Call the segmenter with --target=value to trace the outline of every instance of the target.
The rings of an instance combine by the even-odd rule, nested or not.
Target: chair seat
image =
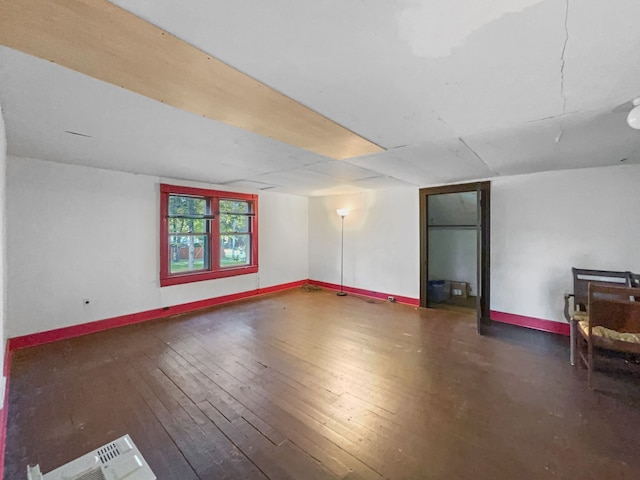
[[[602,326],[594,326],[592,329],[592,335],[608,340],[639,344],[640,344],[640,333],[619,332]],[[582,335],[586,338],[588,335],[589,324],[588,319],[586,320],[578,321],[578,327]]]
[[[571,316],[572,321],[584,321],[588,322],[589,318],[589,316],[587,312],[586,312],[578,310],[575,310]]]

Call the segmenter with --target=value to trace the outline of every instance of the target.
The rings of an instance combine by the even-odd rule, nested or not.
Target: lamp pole
[[[341,261],[340,284],[340,291],[336,294],[339,296],[345,296],[348,294],[343,291],[343,284],[344,250],[344,220],[345,216],[349,213],[349,209],[338,209],[337,212],[341,219]]]

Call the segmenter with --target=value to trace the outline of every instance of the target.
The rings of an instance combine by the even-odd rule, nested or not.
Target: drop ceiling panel
[[[359,192],[369,189],[378,188],[386,188],[394,186],[398,186],[398,180],[384,176],[371,177],[366,179],[349,181],[345,180],[340,180],[329,175],[314,172],[307,169],[297,169],[259,175],[251,178],[250,181],[277,185],[273,190],[283,192],[314,196],[323,195],[332,195]]]
[[[550,119],[523,126],[517,129],[507,129],[487,134],[467,137],[466,141],[485,161],[493,170],[502,175],[520,174],[551,170],[559,170],[620,164],[621,159],[628,158],[630,163],[634,162],[633,152],[640,147],[640,131],[629,128],[626,124],[626,111],[615,112],[605,111],[571,115],[563,118]]]
[[[304,168],[313,172],[320,173],[331,176],[338,181],[355,181],[378,176],[376,172],[354,165],[344,161],[332,161],[324,163],[317,163]]]
[[[301,170],[290,170],[285,172],[265,174],[254,177],[249,180],[252,181],[277,185],[272,191],[295,194],[298,195],[313,196],[315,192],[322,191],[341,192],[343,188],[351,189],[354,187],[341,185],[329,176]]]
[[[356,186],[352,184],[338,184],[331,187],[312,190],[306,195],[313,197],[322,197],[338,195],[363,194],[362,192],[369,189]]]
[[[640,16],[640,2],[633,0],[617,0],[613,2],[602,0],[584,0],[569,2],[568,28],[569,36],[566,52],[565,84],[568,111],[596,110],[617,105],[640,95],[640,64],[638,60],[638,52],[640,48],[640,32],[638,28],[638,20]]]
[[[395,178],[389,176],[381,175],[375,177],[367,178],[353,182],[354,186],[365,189],[373,189],[371,190],[383,189],[406,186],[413,185],[412,183]]]
[[[407,147],[387,152],[381,155],[350,159],[349,162],[384,174],[402,181],[421,186],[492,177],[494,173],[470,150],[457,138],[444,145],[440,144],[425,145],[417,147]]]
[[[297,191],[302,191],[305,189],[313,190],[323,188],[328,188],[336,184],[335,180],[330,176],[301,169],[289,170],[279,172],[269,173],[254,176],[249,179],[251,181],[276,185]]]
[[[433,68],[437,81],[436,92],[432,105],[460,136],[517,124],[563,113],[563,102],[560,89],[562,64],[561,59],[565,38],[564,20],[565,16],[565,2],[528,2],[521,11],[506,13],[481,26],[469,34],[461,45],[453,48],[449,56],[441,58]],[[508,2],[493,2],[507,8]]]

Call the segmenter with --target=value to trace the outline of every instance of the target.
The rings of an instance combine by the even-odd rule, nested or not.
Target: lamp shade
[[[335,210],[340,217],[344,217],[348,215],[349,213],[349,209],[343,208]]]
[[[640,104],[639,106],[635,106],[629,113],[627,117],[627,122],[630,127],[636,129],[640,129]]]

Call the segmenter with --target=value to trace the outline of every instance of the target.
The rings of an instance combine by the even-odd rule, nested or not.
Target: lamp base
[[[343,291],[339,292],[335,295],[340,296],[347,296],[347,293],[345,292],[341,292]]]

